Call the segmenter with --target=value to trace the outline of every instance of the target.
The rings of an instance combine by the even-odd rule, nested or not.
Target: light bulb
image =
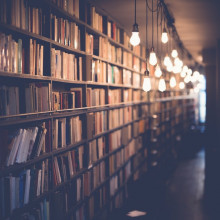
[[[170,79],[170,87],[173,88],[176,86],[176,80],[174,76],[173,75]]]
[[[190,69],[188,69],[187,72],[188,75],[191,75],[192,74],[192,70]]]
[[[162,77],[159,81],[159,86],[158,87],[159,91],[164,92],[166,89],[166,84],[164,79]]]
[[[151,81],[149,77],[150,76],[145,76],[147,77],[144,77],[143,85],[143,89],[146,93],[147,92],[151,90]]]
[[[194,89],[195,94],[196,93],[199,93],[199,88],[196,86]]]
[[[182,89],[186,88],[185,87],[185,83],[184,82],[180,82],[179,84],[179,88]]]
[[[188,68],[185,64],[183,67],[183,71],[186,72],[188,71]]]
[[[174,59],[175,58],[179,55],[178,54],[177,50],[173,49],[171,55]]]
[[[173,70],[173,65],[171,61],[167,66],[167,70],[168,72],[172,72]]]
[[[186,73],[183,69],[180,74],[180,75],[183,79],[186,75]]]
[[[191,81],[191,77],[192,76],[188,75],[184,78],[184,82],[187,83],[189,83]]]
[[[172,62],[169,56],[167,55],[169,54],[167,54],[164,59],[164,64],[165,66],[172,65]]]
[[[157,65],[155,71],[155,77],[159,77],[158,78],[162,75],[162,72],[159,65]]]
[[[195,71],[193,74],[193,78],[194,76],[196,81],[199,80],[200,74],[198,71]]]
[[[177,65],[173,66],[173,73],[175,73],[176,74],[181,72],[181,67],[179,66],[175,66]]]
[[[140,44],[140,41],[139,32],[132,32],[132,37],[131,35],[130,41],[131,45],[136,46]]]
[[[168,41],[168,35],[166,30],[164,27],[161,38],[162,43],[166,44]]]
[[[150,51],[149,63],[153,66],[157,64],[157,59],[156,54],[153,49],[153,47],[151,53]]]

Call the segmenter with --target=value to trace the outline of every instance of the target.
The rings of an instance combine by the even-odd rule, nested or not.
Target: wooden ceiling
[[[179,36],[185,48],[190,52],[193,57],[197,62],[202,63],[202,58],[201,53],[203,49],[214,48],[218,39],[220,38],[220,1],[216,0],[164,0],[164,1],[168,7],[169,12],[171,13],[175,20],[174,24],[177,30]],[[133,22],[134,24],[134,0],[94,0],[94,3],[100,7],[109,14],[124,27],[124,29],[131,33]],[[139,24],[139,28],[141,41],[145,43],[145,39],[146,1],[144,0],[137,0],[137,23]],[[151,36],[147,36],[150,40],[148,41],[151,45]],[[156,39],[156,34],[154,31],[154,39]],[[149,4],[152,1],[148,0]],[[149,29],[151,29],[150,24],[149,25]]]

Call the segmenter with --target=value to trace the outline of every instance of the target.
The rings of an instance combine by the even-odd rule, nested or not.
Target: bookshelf
[[[145,56],[145,49],[142,45],[135,48],[130,47],[128,34],[111,18],[85,0],[71,0],[63,1],[59,0],[35,1],[16,0],[10,1],[0,0],[0,49],[1,53],[0,68],[0,140],[2,144],[0,155],[0,219],[26,218],[62,219],[96,219],[122,205],[127,195],[127,187],[130,181],[135,181],[152,167],[161,166],[166,159],[166,155],[175,145],[176,138],[186,131],[193,122],[194,118],[194,98],[187,90],[183,92],[171,90],[161,93],[155,90],[148,93],[143,92],[142,87],[143,74],[146,67]]]

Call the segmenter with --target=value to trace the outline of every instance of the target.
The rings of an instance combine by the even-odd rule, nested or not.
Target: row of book
[[[51,84],[47,83],[29,83],[27,87],[25,87],[25,104],[26,110],[25,108],[25,113],[40,112],[48,111],[51,109],[50,102],[50,90]],[[19,101],[22,101],[22,97],[21,100]]]
[[[108,64],[108,76],[107,80],[108,78],[108,83],[118,84],[122,84],[122,69],[121,69],[116,66]]]
[[[117,104],[122,102],[122,93],[121,89],[111,89],[110,91],[109,89],[108,98],[108,103],[111,104]]]
[[[134,71],[133,76],[133,86],[139,88],[140,87],[140,83],[141,79],[140,80],[141,77],[139,73],[135,73]]]
[[[87,103],[87,107],[96,106],[100,106],[105,105],[105,89],[97,89],[87,88],[87,95],[86,99]]]
[[[107,111],[99,111],[101,112],[96,112],[87,114],[87,139],[90,139],[96,135],[97,135],[106,131],[107,131]]]
[[[83,135],[82,134],[82,121],[79,116],[75,116],[77,117],[71,117],[55,119],[53,122],[53,129],[52,133],[53,135],[53,140],[52,145],[54,150],[55,149],[62,148],[77,143],[82,140]]]
[[[82,57],[78,57],[73,54],[70,54],[63,51],[57,50],[55,48],[51,48],[51,76],[56,78],[63,79],[74,80],[78,80],[82,81],[82,65],[83,65],[82,61]]]
[[[52,102],[53,110],[59,110],[70,109],[81,108],[82,106],[82,88],[71,88],[70,91],[64,92],[58,91],[60,92],[53,91],[52,94]]]
[[[85,166],[84,146],[79,146],[77,148],[59,156],[54,157],[53,162],[53,181],[55,185],[55,186],[67,181],[68,180],[70,180],[74,175],[77,172],[84,168]]]
[[[81,48],[81,43],[80,36],[81,38],[80,30],[77,24],[74,22],[69,21],[69,20],[58,17],[55,15],[51,14],[52,30],[52,39],[62,44],[70,47],[76,49],[80,50]]]
[[[0,50],[1,54],[0,65],[0,70],[8,72],[19,73],[25,73],[33,75],[38,75],[42,76],[44,68],[43,64],[44,58],[44,46],[37,43],[36,44],[36,40],[31,39],[24,44],[22,41],[22,39],[14,40],[11,35],[5,35],[4,33],[0,33]]]
[[[132,54],[131,53],[124,50],[123,53],[123,65],[127,67],[132,68],[133,67],[132,64]]]
[[[34,6],[29,3],[31,3],[30,1],[22,0],[13,0],[9,1],[5,0],[1,0],[0,6],[1,14],[1,22],[9,24],[22,29],[33,33],[42,35],[45,34],[46,29],[45,24],[46,20],[45,17],[45,12],[40,8],[34,7]]]
[[[30,83],[21,88],[20,86],[20,88],[16,86],[6,86],[4,85],[0,86],[0,115],[16,115],[22,113],[41,112],[50,110],[50,97],[49,99],[50,84],[46,83]]]
[[[113,129],[122,125],[123,125],[124,119],[123,121],[124,114],[123,116],[124,110],[123,108],[119,108],[117,109],[109,110],[109,129]]]
[[[122,30],[116,26],[116,23],[112,21],[108,21],[107,24],[107,35],[108,37],[113,39],[114,40],[119,43],[121,43],[121,40]]]
[[[93,82],[106,83],[107,66],[107,63],[105,62],[103,62],[99,60],[92,60],[92,80]]]
[[[79,18],[79,0],[52,0],[52,2],[65,11],[66,11],[71,15],[77,17],[75,18]]]
[[[131,85],[132,83],[132,72],[129,70],[123,69],[123,73],[122,71],[123,77],[123,84],[126,85]]]
[[[103,32],[103,17],[95,11],[95,7],[93,5],[90,9],[90,20],[91,24],[90,24],[93,28],[99,30],[97,31]]]
[[[51,170],[50,163],[46,160],[36,167],[35,167],[22,171],[15,175],[6,176],[1,178],[0,181],[1,195],[0,193],[1,201],[1,214],[6,217],[11,215],[15,209],[23,207],[35,198],[39,196],[48,190],[52,186],[48,186],[52,183],[50,181],[51,177],[50,168]]]
[[[48,123],[43,123],[42,126],[32,127],[27,128],[25,129],[21,128],[17,130],[13,131],[9,131],[7,137],[1,137],[3,144],[4,142],[8,143],[8,146],[3,146],[9,151],[6,162],[6,166],[8,166],[12,165],[16,163],[23,163],[29,160],[39,156],[42,152],[48,152],[49,150],[45,143],[46,143],[46,137],[48,140],[48,135],[46,136],[47,131],[46,126],[48,129]]]
[[[124,89],[123,94],[123,96],[124,102],[132,102],[132,90],[130,89]]]
[[[106,142],[105,137],[101,137],[96,139],[95,139],[89,142],[89,166],[93,164],[95,162],[100,159],[105,155],[106,151]]]

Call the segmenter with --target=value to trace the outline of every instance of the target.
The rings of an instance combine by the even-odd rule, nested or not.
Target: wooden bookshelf
[[[149,170],[162,167],[168,160],[167,154],[175,148],[176,137],[184,133],[194,122],[194,96],[186,89],[182,91],[170,88],[167,80],[167,91],[161,94],[154,85],[152,92],[146,93],[142,90],[143,72],[146,66],[144,45],[133,49],[128,42],[128,33],[112,18],[86,0],[50,0],[30,1],[16,0],[12,2],[5,0],[0,0],[1,8],[7,8],[0,19],[0,48],[2,56],[0,63],[0,141],[2,145],[0,155],[0,191],[5,193],[0,194],[1,203],[0,208],[0,219],[12,219],[16,217],[28,219],[39,215],[48,220],[56,218],[71,219],[101,219],[103,213],[112,211],[122,205],[126,198],[126,190],[129,183],[135,181]],[[94,62],[103,63],[102,74],[93,68]],[[105,42],[107,46],[106,54],[99,55],[101,48],[105,47],[101,42]],[[100,24],[93,24],[98,27],[93,27],[90,21],[98,18]],[[90,35],[91,42],[87,42],[86,34]],[[87,53],[86,44],[93,50]],[[76,32],[72,33],[71,22]],[[15,7],[19,9],[13,14]],[[111,58],[105,56],[111,53]],[[37,30],[43,34],[36,34]],[[55,209],[60,205],[60,210]]]

